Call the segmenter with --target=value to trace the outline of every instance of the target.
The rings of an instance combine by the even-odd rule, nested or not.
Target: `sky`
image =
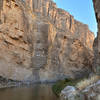
[[[60,8],[62,8],[67,11],[72,15],[73,15],[76,20],[80,21],[85,24],[88,24],[89,28],[93,33],[94,31],[95,37],[97,34],[97,24],[94,11],[92,0],[54,0],[55,3],[56,1],[57,6]]]

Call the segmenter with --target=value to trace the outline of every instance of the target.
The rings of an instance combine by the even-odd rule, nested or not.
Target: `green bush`
[[[69,86],[74,86],[78,83],[76,82],[79,82],[79,80],[70,79],[66,79],[64,80],[60,80],[53,85],[52,89],[54,93],[55,93],[58,97],[61,92],[61,90],[63,90],[66,86],[71,85]]]

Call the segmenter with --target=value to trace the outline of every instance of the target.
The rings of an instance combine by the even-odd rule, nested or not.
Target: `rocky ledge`
[[[61,92],[60,96],[61,100],[100,100],[100,80],[97,81],[97,82],[88,86],[84,89],[81,91],[80,91],[74,87],[72,86],[68,86],[64,88]]]
[[[4,78],[0,76],[0,89],[3,88],[8,88],[12,87],[19,86],[21,82],[15,81],[8,79]]]

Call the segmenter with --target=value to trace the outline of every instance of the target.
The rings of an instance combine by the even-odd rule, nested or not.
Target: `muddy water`
[[[52,91],[51,85],[41,85],[37,84],[39,85],[28,86],[24,86],[22,87],[12,88],[0,89],[0,100],[59,100],[58,97],[56,97]]]

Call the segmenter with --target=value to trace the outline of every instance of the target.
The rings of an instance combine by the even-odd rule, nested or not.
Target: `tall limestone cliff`
[[[93,56],[93,52],[92,47],[94,39],[94,34],[89,30],[87,25],[83,24],[80,22],[75,20],[74,17],[67,12],[61,9],[57,8],[55,3],[53,1],[49,0],[0,0],[0,76],[2,76],[6,78],[15,80],[26,81],[39,82],[39,81],[43,82],[47,81],[50,82],[69,77],[80,78],[89,73],[91,69],[91,67]]]
[[[98,30],[97,37],[94,42],[94,55],[95,53],[94,62],[94,69],[97,73],[98,71],[100,75],[100,1],[98,0],[93,0],[95,12],[96,17],[98,25]]]

